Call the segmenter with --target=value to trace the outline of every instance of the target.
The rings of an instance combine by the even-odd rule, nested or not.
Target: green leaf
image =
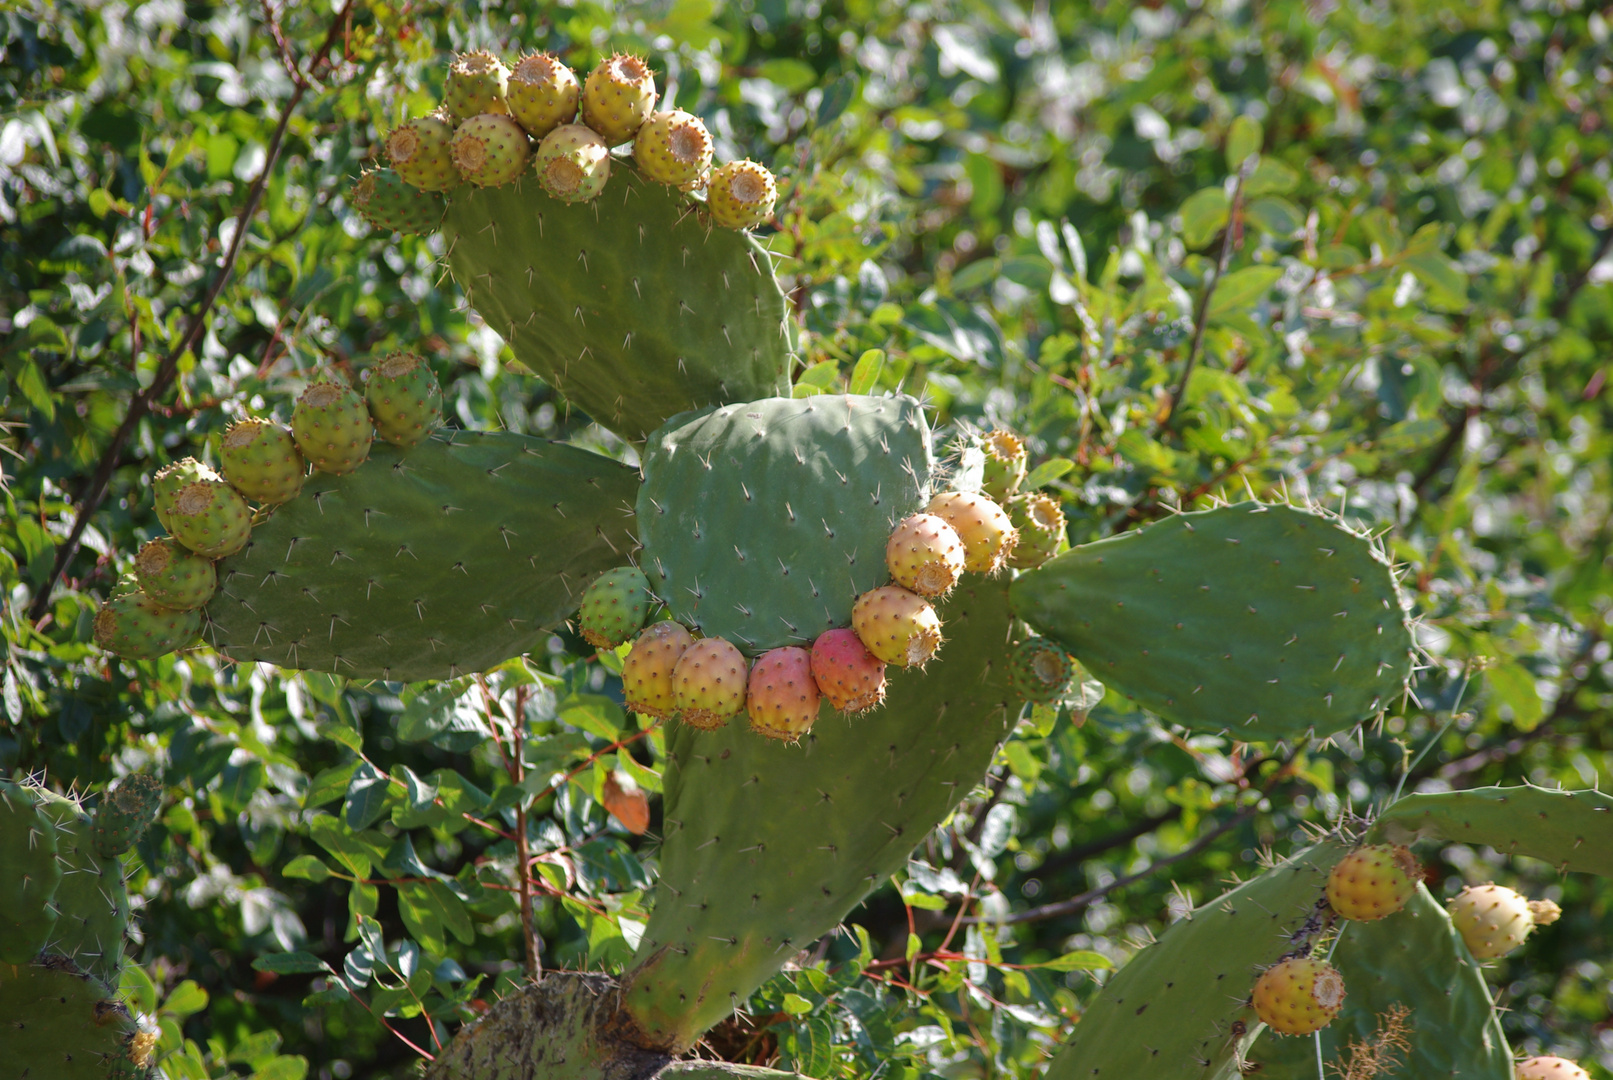
[[[1455,311],[1465,309],[1468,303],[1468,278],[1466,273],[1450,259],[1435,251],[1422,251],[1405,256],[1403,263],[1424,285],[1428,291],[1427,296],[1430,305],[1442,310]]]
[[[1067,953],[1052,960],[1032,966],[1038,969],[1063,972],[1072,971],[1107,970],[1114,967],[1113,961],[1099,952],[1087,950]]]
[[[1288,166],[1276,160],[1262,157],[1243,186],[1244,196],[1252,197],[1268,194],[1285,194],[1294,190],[1299,184],[1299,174]]]
[[[945,897],[923,892],[910,892],[904,891],[902,895],[905,904],[912,907],[927,910],[939,911],[947,908],[948,902]]]
[[[904,957],[907,962],[911,963],[916,955],[922,950],[922,940],[919,934],[909,932]]]
[[[281,1055],[276,1057],[253,1074],[251,1080],[304,1080],[308,1073],[308,1062],[303,1056]]]
[[[318,858],[312,855],[303,855],[293,859],[282,870],[283,876],[317,882],[328,879],[332,874],[328,867]]]
[[[1070,472],[1075,466],[1075,462],[1063,457],[1054,457],[1040,464],[1028,474],[1022,485],[1023,491],[1034,491],[1051,483]]]
[[[1229,171],[1236,173],[1241,169],[1248,157],[1259,152],[1263,144],[1263,128],[1259,121],[1247,115],[1240,115],[1234,119],[1228,130],[1226,146],[1226,161]]]
[[[1244,310],[1263,298],[1283,275],[1282,268],[1271,266],[1253,266],[1229,273],[1217,283],[1208,311],[1208,317],[1212,319]]]
[[[332,971],[330,967],[316,956],[305,951],[294,951],[260,956],[253,961],[252,967],[256,970],[280,974],[301,974]]]
[[[780,86],[790,93],[800,93],[815,85],[818,80],[818,73],[811,65],[799,60],[787,58],[780,58],[764,62],[759,69],[761,77]]]
[[[1292,203],[1285,199],[1273,196],[1254,199],[1245,207],[1245,218],[1259,228],[1278,239],[1288,239],[1304,225],[1303,213]]]
[[[1230,200],[1225,190],[1219,187],[1210,187],[1196,192],[1185,201],[1181,207],[1183,243],[1190,249],[1200,249],[1208,245],[1228,223],[1230,209]]]
[[[314,809],[342,797],[345,793],[360,763],[356,760],[346,764],[325,769],[315,776],[303,801],[303,809]]]
[[[1537,691],[1534,676],[1517,662],[1510,661],[1490,667],[1485,673],[1486,682],[1499,703],[1510,708],[1514,725],[1522,732],[1532,731],[1544,717],[1544,705]]]
[[[161,1005],[161,1012],[181,1018],[203,1011],[209,1003],[209,994],[193,980],[187,979],[178,984],[168,995]],[[278,954],[284,956],[295,954]]]
[[[852,375],[848,392],[853,395],[866,395],[872,393],[878,382],[885,360],[884,349],[869,349],[862,353],[857,362]]]
[[[785,993],[781,1007],[783,1011],[793,1016],[804,1015],[812,1011],[813,1005],[807,998],[795,993]]]
[[[385,814],[388,800],[391,780],[365,761],[356,771],[349,786],[343,810],[343,816],[347,826],[355,831],[363,831]]]
[[[797,386],[804,385],[826,389],[831,389],[837,384],[839,376],[839,364],[831,359],[811,365],[801,374],[797,381]]]

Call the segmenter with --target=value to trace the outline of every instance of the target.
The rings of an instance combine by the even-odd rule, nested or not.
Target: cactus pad
[[[58,916],[51,902],[62,876],[54,821],[42,813],[37,790],[0,778],[0,962],[19,965],[33,958],[48,943]]]
[[[1489,845],[1504,854],[1529,856],[1549,862],[1562,870],[1587,872],[1613,878],[1613,847],[1605,839],[1613,833],[1613,795],[1593,790],[1563,791],[1523,785],[1408,795],[1382,813],[1372,833],[1403,844],[1414,838],[1432,838],[1450,842]]]
[[[110,987],[59,956],[48,956],[35,963],[0,968],[0,1076],[33,1080],[105,1080],[112,1076],[143,1077],[150,1063],[152,1039],[142,1035],[125,1007],[117,1001]]]
[[[94,825],[77,801],[40,788],[36,793],[42,813],[51,820],[56,830],[58,854],[63,873],[54,898],[59,913],[48,949],[71,959],[80,967],[113,986],[118,985],[124,960],[124,941],[129,918],[129,902],[123,882],[122,862],[116,857],[103,857],[96,852]]]

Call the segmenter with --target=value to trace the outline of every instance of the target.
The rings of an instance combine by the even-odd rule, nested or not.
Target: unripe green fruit
[[[206,479],[219,479],[218,473],[191,456],[158,470],[153,479],[153,491],[154,507],[160,521],[171,533],[173,529],[171,518],[175,501],[183,488],[196,481]]]
[[[899,586],[886,586],[861,594],[853,606],[852,627],[866,648],[882,662],[905,667],[922,666],[931,659],[942,642],[941,621],[931,605],[921,597]]]
[[[1007,513],[993,501],[980,493],[948,492],[934,496],[926,510],[944,519],[956,530],[964,545],[967,571],[992,575],[1002,567],[1017,541],[1017,533]]]
[[[1345,994],[1344,982],[1338,971],[1323,961],[1306,958],[1293,958],[1276,964],[1263,973],[1256,982],[1253,993],[1254,1008],[1260,1020],[1275,1032],[1288,1035],[1307,1035],[1326,1027],[1341,1009]]]
[[[747,689],[747,666],[745,658],[737,647],[719,637],[697,640],[684,651],[673,671],[674,706],[683,722],[703,730],[716,730],[744,709]]]
[[[811,653],[799,647],[783,647],[764,652],[754,663],[747,684],[746,707],[752,731],[769,738],[794,742],[809,732],[818,715],[821,695],[812,673]]]
[[[598,648],[614,648],[626,641],[642,627],[652,604],[649,582],[638,568],[629,566],[614,569],[600,576],[585,591],[580,610],[580,631],[584,639]]]
[[[466,181],[482,187],[497,187],[513,182],[527,167],[531,149],[526,133],[517,122],[503,114],[481,114],[464,121],[455,132],[450,148],[456,166]]]
[[[94,638],[99,646],[111,652],[134,659],[155,659],[193,642],[200,635],[201,619],[198,611],[178,612],[163,606],[142,592],[136,591],[115,596],[102,606],[94,621]]]
[[[184,487],[173,501],[170,519],[170,530],[174,538],[193,552],[211,559],[232,555],[244,548],[249,539],[252,525],[252,512],[242,496],[223,479],[200,479]]]
[[[1362,847],[1352,851],[1333,867],[1326,886],[1326,894],[1331,907],[1343,918],[1359,921],[1374,921],[1399,911],[1412,896],[1421,877],[1421,870],[1410,850],[1402,846],[1384,844]]]
[[[363,399],[344,383],[331,374],[310,384],[299,397],[291,419],[291,427],[298,449],[316,469],[334,475],[343,475],[356,469],[367,459],[374,435],[372,422]]]
[[[648,118],[656,102],[656,92],[652,70],[644,61],[635,56],[618,54],[600,63],[588,77],[581,93],[581,114],[584,123],[600,135],[609,147],[631,139]]]
[[[385,143],[387,157],[394,170],[408,185],[425,192],[445,192],[459,185],[461,177],[450,153],[450,145],[455,130],[450,118],[437,113],[409,120],[389,134]]]
[[[682,110],[654,112],[635,135],[633,151],[635,160],[646,176],[661,183],[687,190],[703,182],[710,167],[713,147],[711,136],[700,119]]]
[[[1000,504],[1006,504],[1018,490],[1026,475],[1027,455],[1022,442],[1014,432],[998,428],[984,436],[980,444],[985,460],[982,484],[982,492]]]
[[[944,520],[932,514],[912,514],[897,524],[887,543],[886,558],[891,575],[898,585],[922,596],[942,597],[954,587],[964,570],[965,554],[962,542],[955,530]]]
[[[306,477],[306,465],[290,430],[283,426],[262,418],[246,418],[235,423],[225,432],[221,444],[221,465],[224,478],[240,493],[265,505],[279,504],[296,497]]]
[[[515,66],[507,82],[507,103],[510,113],[533,138],[540,140],[559,125],[571,122],[577,114],[581,92],[580,82],[570,68],[549,53],[536,53],[523,57]]]
[[[1574,1062],[1555,1056],[1535,1056],[1518,1063],[1515,1070],[1515,1080],[1591,1080],[1589,1073]]]
[[[1491,883],[1465,889],[1447,902],[1452,920],[1474,958],[1482,960],[1503,956],[1517,948],[1537,925],[1546,925],[1556,921],[1561,909],[1552,901],[1531,901],[1513,890]]]
[[[1007,558],[1007,564],[1014,569],[1034,569],[1049,561],[1066,542],[1066,522],[1059,504],[1049,496],[1039,493],[1014,495],[1006,505],[1010,521],[1015,531],[1016,541]]]
[[[772,217],[777,195],[776,184],[771,171],[750,159],[724,164],[711,172],[707,184],[707,207],[717,225],[725,228],[744,229],[761,225]]]
[[[0,778],[0,865],[6,869],[0,876],[0,963],[21,964],[30,961],[49,941],[59,914],[51,903],[62,877],[62,865],[58,860],[57,834],[52,821],[41,812],[37,789]]]
[[[535,156],[535,169],[543,189],[554,197],[568,203],[586,202],[598,196],[608,180],[610,168],[610,154],[605,141],[593,130],[582,125],[568,124],[556,128],[543,139]]]
[[[443,107],[455,120],[462,122],[481,114],[506,113],[506,89],[508,72],[501,60],[491,53],[480,50],[456,55],[451,63],[445,83]]]
[[[440,193],[422,191],[408,184],[393,169],[372,169],[365,171],[350,191],[349,202],[365,221],[377,229],[409,235],[424,235],[435,231],[442,221],[446,208],[444,197]]]
[[[640,634],[624,661],[622,677],[626,707],[632,712],[662,720],[670,718],[676,712],[673,673],[684,652],[694,643],[694,638],[681,624],[669,620],[653,624]]]
[[[441,389],[435,375],[422,357],[410,352],[398,351],[389,354],[371,368],[365,390],[369,412],[377,435],[385,441],[404,448],[413,447],[427,437],[441,422]]]
[[[1008,658],[1010,682],[1015,692],[1025,700],[1034,704],[1047,704],[1058,700],[1064,696],[1074,674],[1073,663],[1065,651],[1046,638],[1036,637],[1022,642],[1011,651]]]
[[[218,586],[213,562],[207,557],[197,554],[169,538],[159,538],[147,542],[140,550],[135,561],[135,574],[142,591],[158,603],[175,611],[191,611],[202,607],[211,599]]]
[[[93,827],[93,846],[96,854],[104,859],[116,858],[131,849],[153,822],[160,807],[163,787],[156,777],[144,772],[127,776],[115,790],[105,793],[96,809]]]

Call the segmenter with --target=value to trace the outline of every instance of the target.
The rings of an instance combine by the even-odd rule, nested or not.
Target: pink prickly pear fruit
[[[649,827],[650,815],[648,798],[631,775],[618,768],[607,774],[602,786],[601,803],[628,831],[636,835],[642,835]]]
[[[147,541],[135,558],[135,574],[142,591],[154,601],[175,611],[191,611],[204,606],[216,591],[216,573],[212,560],[191,551],[168,537]]]
[[[1323,961],[1307,958],[1293,958],[1278,963],[1261,974],[1253,989],[1253,1004],[1259,1019],[1274,1031],[1285,1035],[1307,1035],[1326,1027],[1341,1009],[1345,994],[1344,982],[1338,971]]]
[[[182,488],[173,504],[171,531],[174,539],[197,554],[212,559],[233,555],[247,545],[252,527],[252,512],[240,494],[223,479],[201,479]]]
[[[1591,1080],[1590,1074],[1576,1063],[1560,1057],[1548,1056],[1532,1057],[1518,1063],[1515,1070],[1515,1080]]]
[[[454,130],[451,117],[441,113],[411,119],[392,131],[386,139],[385,150],[390,164],[405,182],[422,191],[445,192],[461,184],[461,176],[449,150]]]
[[[653,74],[647,63],[636,56],[617,54],[601,62],[588,76],[581,93],[581,114],[584,123],[600,135],[609,147],[631,139],[651,114],[657,97]]]
[[[1560,908],[1552,901],[1532,901],[1508,888],[1491,883],[1465,889],[1447,902],[1452,921],[1475,959],[1484,960],[1503,956],[1517,948],[1535,927],[1555,922],[1560,915]]]
[[[703,730],[716,730],[744,709],[747,689],[747,663],[737,647],[719,637],[695,641],[679,659],[673,673],[674,706],[683,722]]]
[[[291,418],[291,427],[298,449],[316,469],[334,475],[343,475],[356,469],[367,459],[373,439],[373,425],[364,401],[356,392],[332,374],[310,384],[298,399]]]
[[[1028,639],[1013,649],[1009,655],[1009,678],[1011,687],[1025,700],[1034,704],[1049,704],[1060,699],[1065,693],[1073,676],[1073,664],[1064,650],[1047,639],[1038,637]]]
[[[888,540],[886,558],[892,578],[901,586],[923,597],[942,597],[955,586],[965,568],[965,553],[963,544],[955,529],[943,519],[933,514],[922,513],[909,516],[898,523]]]
[[[769,738],[794,742],[809,732],[818,715],[821,695],[812,670],[812,655],[806,648],[782,647],[763,653],[752,667],[747,686],[746,708],[752,730]]]
[[[633,151],[635,160],[646,176],[661,183],[687,190],[703,182],[711,165],[713,146],[712,138],[700,119],[681,109],[653,113],[635,135]]]
[[[1000,504],[1006,504],[1017,492],[1026,475],[1027,456],[1022,440],[1013,432],[997,428],[981,438],[980,444],[985,460],[982,484],[982,491],[989,497]]]
[[[727,163],[712,171],[707,184],[707,207],[717,225],[732,229],[745,229],[761,225],[772,217],[777,195],[776,181],[770,171],[754,161],[743,160]]]
[[[99,646],[111,652],[134,659],[155,659],[193,642],[200,634],[201,618],[198,611],[178,612],[163,606],[139,590],[121,592],[106,602],[96,615],[93,626],[94,638]]]
[[[172,516],[175,502],[180,491],[193,482],[204,479],[220,479],[219,474],[193,457],[188,457],[162,468],[153,477],[153,491],[154,507],[159,519],[168,531],[173,533]]]
[[[623,664],[622,679],[627,708],[634,712],[657,719],[666,719],[675,714],[673,673],[683,654],[695,642],[690,632],[679,623],[669,620],[656,623],[645,629],[636,639]]]
[[[424,359],[412,352],[394,351],[370,368],[365,394],[370,415],[377,435],[387,442],[408,449],[425,439],[441,422],[441,389],[436,377]]]
[[[453,119],[462,122],[481,114],[501,114],[507,112],[506,89],[509,72],[501,60],[490,52],[479,50],[457,55],[451,63],[445,83],[443,107]]]
[[[1017,542],[1017,535],[1009,515],[992,500],[981,494],[960,492],[947,492],[934,496],[926,510],[942,518],[952,525],[963,542],[965,553],[965,568],[972,573],[993,574],[1001,568]]]
[[[541,185],[550,195],[567,203],[589,202],[601,193],[609,177],[610,155],[605,141],[593,130],[582,125],[568,124],[556,128],[543,139],[535,157],[535,168]]]
[[[836,710],[849,715],[864,712],[883,703],[885,692],[885,664],[868,651],[853,629],[839,628],[824,632],[814,642],[811,652],[811,668],[814,679],[822,694]]]
[[[450,147],[454,163],[465,180],[482,187],[497,187],[513,182],[527,167],[531,151],[527,135],[518,123],[504,114],[482,113],[463,121],[455,132]]]
[[[924,665],[931,659],[942,642],[941,621],[931,605],[921,597],[899,586],[884,586],[863,594],[854,602],[851,627],[864,645],[879,661],[904,667]]]
[[[577,114],[581,90],[580,82],[569,67],[550,53],[528,54],[517,62],[507,81],[507,103],[510,113],[533,138],[541,139],[559,125],[571,122]]]
[[[1013,496],[1007,503],[1008,514],[1015,531],[1017,539],[1007,558],[1008,565],[1015,569],[1033,569],[1042,565],[1053,557],[1065,542],[1065,518],[1057,501],[1041,492]]]
[[[266,419],[246,418],[231,425],[224,434],[221,445],[221,465],[224,478],[243,495],[265,505],[284,503],[297,496],[306,477],[306,464],[289,429]]]
[[[1356,921],[1375,921],[1400,910],[1415,892],[1422,870],[1412,852],[1404,846],[1383,844],[1360,847],[1350,852],[1333,867],[1326,886],[1327,900],[1340,917]]]
[[[580,631],[587,641],[598,648],[614,648],[626,641],[641,628],[650,610],[652,599],[648,579],[637,567],[618,567],[597,578],[585,591],[580,610]]]

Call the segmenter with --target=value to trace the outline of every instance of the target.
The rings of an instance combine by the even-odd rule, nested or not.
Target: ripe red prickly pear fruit
[[[604,139],[591,129],[582,125],[568,124],[555,128],[542,140],[535,157],[535,169],[544,190],[554,197],[568,203],[586,202],[598,196],[608,180],[610,167],[610,153]]]
[[[931,605],[921,597],[899,586],[884,586],[863,594],[853,603],[852,626],[858,637],[871,653],[883,662],[900,666],[924,666],[942,642],[941,621]]]
[[[630,832],[639,836],[648,830],[650,815],[647,796],[630,774],[618,769],[607,774],[602,787],[601,804]]]
[[[158,603],[175,611],[190,611],[204,606],[216,591],[216,572],[212,561],[187,549],[171,538],[158,538],[144,544],[135,559],[135,574],[143,592]]]
[[[502,61],[490,52],[479,50],[457,55],[451,63],[445,83],[443,107],[455,120],[462,122],[480,114],[501,114],[507,112],[506,95],[508,71]]]
[[[101,607],[94,621],[94,636],[98,645],[111,652],[134,659],[156,659],[194,641],[200,633],[201,619],[198,611],[177,612],[162,606],[142,592],[135,590],[116,595]]]
[[[926,510],[944,519],[956,530],[963,543],[965,551],[965,568],[972,573],[993,574],[1001,568],[1017,542],[1017,534],[1007,512],[981,493],[947,492],[935,495]]]
[[[530,54],[520,59],[512,70],[507,83],[507,103],[510,113],[533,138],[541,139],[559,125],[571,122],[577,114],[581,89],[579,81],[571,69],[553,55],[545,52]]]
[[[221,464],[224,477],[234,488],[245,496],[266,505],[283,503],[297,496],[306,476],[306,465],[290,430],[269,420],[247,417],[231,425],[224,434],[221,445]]]
[[[218,473],[191,456],[164,467],[156,473],[153,479],[154,508],[160,521],[171,533],[173,529],[171,519],[175,501],[180,491],[193,482],[203,479],[219,479]]]
[[[724,164],[711,172],[707,184],[707,207],[717,225],[732,229],[745,229],[761,225],[772,217],[777,195],[775,179],[767,168],[749,159]]]
[[[669,620],[653,624],[639,635],[624,661],[622,679],[627,708],[634,712],[657,719],[666,719],[675,714],[673,674],[678,662],[694,641],[689,631],[679,623]]]
[[[1551,901],[1531,901],[1511,889],[1491,883],[1467,888],[1447,902],[1452,920],[1474,958],[1481,960],[1496,958],[1513,951],[1537,925],[1544,925],[1557,921],[1561,909]]]
[[[1000,504],[1006,504],[1018,491],[1026,475],[1027,455],[1021,439],[1013,432],[1003,429],[996,429],[984,436],[980,443],[985,459],[982,487],[983,493]]]
[[[454,164],[466,181],[482,187],[497,187],[513,182],[527,167],[531,151],[529,140],[521,126],[507,115],[484,113],[463,121],[454,133],[450,148]]]
[[[909,516],[897,524],[888,541],[886,554],[887,564],[893,579],[904,588],[926,597],[942,597],[955,586],[964,569],[965,561],[964,547],[956,531],[943,519],[932,514],[922,513]]]
[[[1591,1080],[1589,1073],[1574,1062],[1555,1056],[1535,1056],[1518,1063],[1515,1072],[1515,1080]]]
[[[1025,700],[1034,704],[1046,704],[1056,701],[1064,695],[1073,675],[1073,664],[1064,650],[1045,638],[1037,637],[1022,642],[1012,650],[1009,656],[1009,675],[1011,687]]]
[[[673,672],[674,705],[682,721],[702,730],[715,730],[744,709],[747,687],[747,663],[737,647],[719,637],[696,641],[681,656]]]
[[[450,152],[450,145],[454,132],[452,117],[438,112],[407,121],[389,134],[385,143],[385,150],[391,166],[407,184],[422,191],[442,193],[460,185],[461,177]]]
[[[848,715],[864,712],[883,703],[885,691],[885,665],[864,646],[854,630],[846,627],[825,631],[815,640],[811,653],[811,670],[820,691],[835,709]]]
[[[629,566],[616,568],[600,576],[585,590],[580,609],[580,631],[587,641],[598,648],[614,648],[626,641],[642,627],[650,609],[652,599],[648,579],[638,568]]]
[[[1057,501],[1041,492],[1013,496],[1006,505],[1017,538],[1007,560],[1009,566],[1015,569],[1033,569],[1042,565],[1055,555],[1065,540],[1065,518]]]
[[[1341,1009],[1345,994],[1344,982],[1338,971],[1323,961],[1309,958],[1292,958],[1281,962],[1266,970],[1256,982],[1253,993],[1254,1008],[1261,1021],[1276,1032],[1289,1035],[1304,1035],[1313,1033],[1328,1025]]]
[[[1384,844],[1360,847],[1346,855],[1331,871],[1326,887],[1326,894],[1331,907],[1343,918],[1358,921],[1373,921],[1387,916],[1401,909],[1413,894],[1422,875],[1421,868],[1408,847]]]
[[[175,540],[199,555],[212,559],[232,555],[245,547],[250,537],[253,517],[249,506],[238,492],[222,479],[201,479],[182,488],[173,502],[171,531]]]
[[[821,694],[812,672],[812,656],[808,650],[797,647],[781,647],[763,653],[752,667],[747,686],[746,705],[751,729],[765,737],[794,742],[807,733],[818,716]]]
[[[650,115],[657,97],[652,70],[642,59],[631,55],[617,54],[601,62],[587,78],[581,94],[581,114],[584,123],[600,135],[609,146],[618,145],[633,137]]]
[[[314,382],[307,387],[297,401],[291,420],[291,428],[300,451],[316,469],[334,475],[342,475],[356,469],[367,459],[373,438],[373,425],[363,399],[352,389],[332,375]]]
[[[711,164],[713,145],[711,136],[700,119],[682,110],[654,112],[635,135],[633,151],[635,160],[644,173],[653,180],[685,190],[695,187],[704,181]]]
[[[435,375],[423,358],[411,352],[394,351],[370,368],[365,394],[369,410],[376,432],[383,440],[406,449],[418,445],[441,421],[441,390]]]

